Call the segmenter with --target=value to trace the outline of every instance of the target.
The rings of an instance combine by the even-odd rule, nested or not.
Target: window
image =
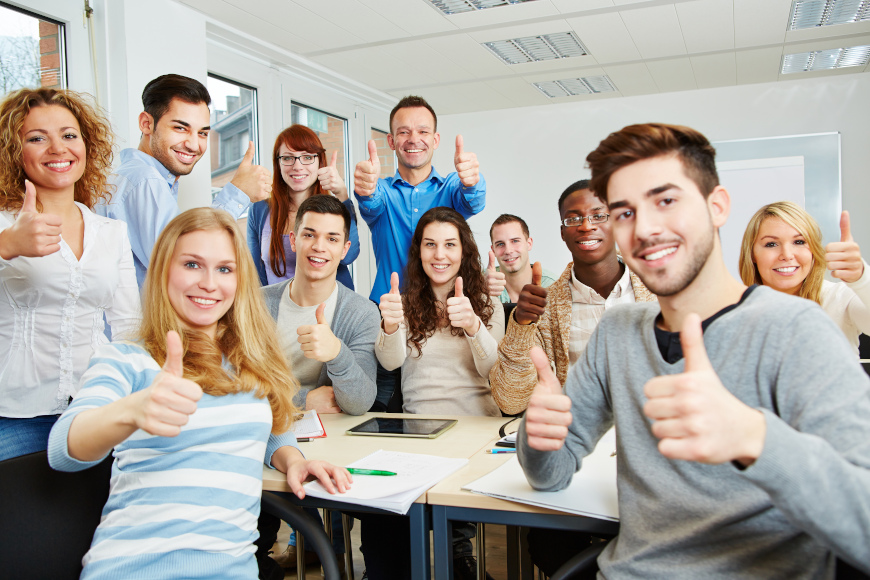
[[[353,187],[346,171],[345,155],[346,133],[346,120],[307,106],[291,103],[291,124],[302,124],[313,130],[319,137],[326,152],[327,163],[329,163],[334,150],[338,152],[336,165],[339,173],[345,181],[351,191]]]
[[[230,181],[246,152],[251,140],[257,145],[256,90],[210,74],[207,80],[207,87],[212,100],[211,108],[209,144],[211,173],[211,182],[213,196]]]
[[[0,95],[25,87],[36,88],[41,87],[62,88],[66,86],[65,72],[66,68],[64,49],[64,27],[58,23],[39,18],[0,3]]]
[[[381,171],[379,177],[384,178],[392,177],[396,171],[394,155],[388,144],[387,139],[388,133],[377,129],[371,128],[371,139],[375,141],[377,147],[379,159],[381,166]]]

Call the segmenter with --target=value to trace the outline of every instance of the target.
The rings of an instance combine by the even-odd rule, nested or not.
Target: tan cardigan
[[[537,381],[537,374],[529,354],[533,346],[541,347],[555,366],[558,380],[563,386],[566,380],[569,364],[569,351],[572,309],[571,277],[573,261],[566,268],[558,280],[548,288],[547,303],[544,312],[536,323],[522,326],[516,322],[512,312],[504,337],[498,348],[498,361],[489,373],[493,399],[506,414],[517,414],[525,410]],[[636,302],[648,302],[658,300],[633,272],[629,272]]]

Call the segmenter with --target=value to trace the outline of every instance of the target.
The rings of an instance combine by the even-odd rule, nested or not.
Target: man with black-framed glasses
[[[523,287],[515,309],[509,320],[505,336],[499,347],[499,360],[490,373],[493,398],[503,411],[510,414],[522,413],[526,407],[538,377],[528,351],[536,344],[545,350],[560,382],[564,384],[569,366],[579,358],[605,310],[617,304],[656,300],[638,278],[628,271],[617,252],[606,205],[589,189],[588,180],[581,180],[568,187],[558,200],[561,226],[561,235],[573,258],[557,281],[547,288],[541,286],[541,272],[534,272],[532,283]]]
[[[562,238],[574,258],[557,280],[547,288],[541,286],[540,264],[535,264],[532,283],[523,287],[498,350],[499,360],[489,373],[493,399],[506,414],[517,414],[525,411],[538,379],[529,351],[534,345],[542,348],[555,368],[560,384],[564,385],[570,367],[582,354],[604,311],[618,304],[653,301],[655,297],[626,266],[617,252],[607,205],[590,190],[588,180],[580,180],[567,188],[558,199]],[[530,554],[535,565],[547,575],[553,575],[561,564],[590,544],[592,536],[563,530],[531,529],[528,537]]]

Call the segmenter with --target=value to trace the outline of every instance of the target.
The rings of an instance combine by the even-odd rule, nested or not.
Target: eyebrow
[[[24,134],[28,134],[33,132],[37,132],[47,134],[49,132],[45,129],[38,128],[32,129]],[[60,129],[61,132],[70,130],[79,131],[81,130],[76,127],[70,126],[62,127]]]
[[[308,227],[303,227],[302,230],[303,232],[318,233],[314,228]],[[341,234],[338,232],[327,232],[327,235],[333,236],[337,236]],[[343,234],[343,232],[340,233]]]
[[[648,198],[663,193],[672,189],[680,189],[678,186],[672,183],[666,183],[653,188],[644,193],[644,197]],[[619,200],[608,204],[610,210],[628,206],[628,202],[624,200]]]
[[[761,236],[759,239],[771,238],[777,240],[781,238],[772,234],[766,234],[768,235]],[[804,238],[804,234],[798,233],[792,237],[792,239],[803,238]]]
[[[603,206],[597,206],[590,209],[589,212],[594,212],[601,211],[607,208],[604,207],[606,206],[601,205]],[[566,214],[572,213],[580,215],[582,215],[583,212],[579,210],[574,209],[570,209],[566,211]]]
[[[184,258],[186,257],[201,261],[206,261],[206,259],[196,254],[190,253],[185,253],[180,255],[180,258]],[[218,263],[220,265],[231,264],[235,264],[235,258],[232,259],[224,260]]]
[[[172,122],[171,123],[179,124],[187,128],[191,128],[191,124],[185,121],[178,119],[174,119],[170,121]],[[211,128],[210,126],[206,126],[201,128],[200,127],[199,131],[206,130],[210,130]]]
[[[436,240],[432,238],[425,237],[424,236],[423,241],[436,241]],[[444,240],[445,242],[450,241],[456,241],[459,239],[457,238],[448,238]]]

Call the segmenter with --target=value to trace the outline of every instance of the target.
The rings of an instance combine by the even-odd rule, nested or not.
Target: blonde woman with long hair
[[[257,577],[254,555],[263,463],[286,473],[291,490],[303,498],[302,482],[314,475],[327,489],[345,491],[351,478],[346,470],[321,461],[304,459],[289,428],[296,410],[291,400],[297,386],[278,344],[275,326],[261,299],[255,269],[242,235],[228,212],[200,207],[174,218],[157,239],[144,288],[144,317],[137,342],[113,342],[98,349],[82,379],[82,389],[53,429],[49,441],[49,461],[56,470],[82,470],[102,460],[114,448],[114,465],[109,499],[84,564],[83,578],[156,578],[170,574],[184,578]]]
[[[87,96],[71,91],[42,88],[17,90],[0,101],[0,321],[0,441],[0,460],[45,450],[50,429],[77,390],[91,354],[105,341],[104,321],[108,321],[113,339],[133,331],[140,321],[140,305],[126,223],[95,215],[91,210],[97,200],[108,197],[107,176],[111,168],[113,143],[110,125]]]
[[[822,247],[820,228],[812,216],[800,206],[792,202],[783,201],[764,206],[751,218],[743,237],[739,262],[741,278],[746,285],[762,284],[783,292],[811,300],[819,304],[846,334],[856,354],[858,353],[858,337],[862,332],[870,334],[870,276],[857,243],[851,238],[849,212],[843,212],[840,223],[841,239]],[[845,283],[833,283],[823,279],[826,268]]]

